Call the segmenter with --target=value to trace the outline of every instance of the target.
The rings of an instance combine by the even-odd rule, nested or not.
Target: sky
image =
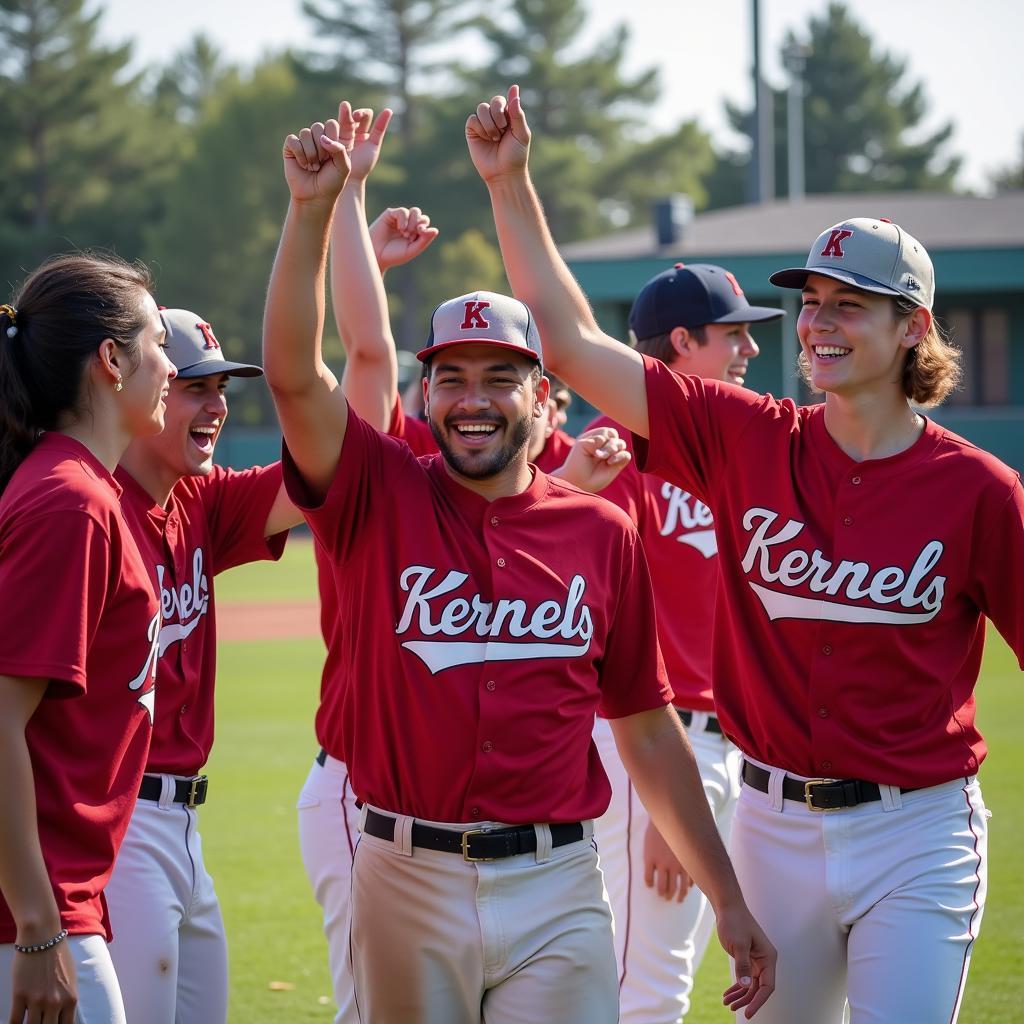
[[[908,61],[908,82],[922,81],[930,111],[924,131],[950,120],[956,125],[951,147],[965,159],[958,185],[985,192],[992,172],[1021,160],[1024,129],[1024,65],[1019,54],[1024,37],[1024,4],[1017,0],[985,0],[973,4],[960,0],[847,0],[854,16],[881,49]],[[751,0],[585,0],[592,15],[580,45],[585,47],[625,20],[631,32],[627,71],[658,66],[663,98],[650,115],[653,128],[664,130],[693,117],[720,143],[733,142],[724,116],[724,99],[749,106],[752,95],[750,68],[752,63]],[[168,0],[95,0],[105,10],[101,31],[109,41],[133,40],[137,68],[164,63],[197,32],[204,31],[216,41],[230,60],[243,65],[255,62],[265,51],[309,46],[314,36],[297,0],[269,0],[258,6],[250,0],[206,0],[202,4]],[[765,77],[779,87],[788,80],[776,57],[787,30],[801,30],[811,16],[822,16],[828,0],[761,0],[761,50]]]

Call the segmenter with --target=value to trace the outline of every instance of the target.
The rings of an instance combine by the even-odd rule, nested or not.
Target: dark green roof
[[[858,215],[892,219],[922,241],[931,253],[948,249],[1024,248],[1024,190],[986,198],[935,193],[898,192],[815,195],[795,202],[781,200],[759,205],[737,206],[696,214],[679,243],[659,247],[652,225],[565,245],[561,250],[567,261],[657,259],[662,261],[699,257],[703,259],[775,253],[806,253],[811,242],[829,225]]]

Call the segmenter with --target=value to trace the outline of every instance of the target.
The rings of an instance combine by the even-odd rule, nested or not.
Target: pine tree
[[[390,130],[385,159],[375,174],[375,186],[415,183],[416,194],[402,194],[393,200],[404,205],[427,205],[431,191],[424,178],[430,178],[432,169],[419,162],[422,146],[430,142],[433,126],[427,87],[447,82],[450,92],[452,77],[438,50],[464,36],[478,7],[476,0],[303,0],[303,10],[313,23],[315,34],[322,44],[318,51],[306,55],[305,64],[316,77],[355,76],[363,83],[359,95],[344,95],[356,106],[381,106],[386,101],[397,114]],[[423,306],[420,283],[425,265],[415,262],[393,276],[388,286],[396,293],[398,314],[395,334],[402,348],[415,348],[422,339]]]
[[[621,24],[585,53],[579,53],[578,40],[585,26],[586,12],[581,0],[512,0],[510,17],[483,19],[481,26],[496,55],[488,74],[491,91],[516,80],[521,85],[524,107],[536,135],[530,170],[544,201],[555,238],[565,241],[609,230],[611,213],[628,222],[647,218],[650,200],[671,192],[688,191],[698,206],[705,199],[699,178],[710,169],[712,155],[709,140],[694,124],[686,124],[666,136],[645,135],[635,127],[659,95],[658,74],[653,67],[628,76],[624,67],[629,40],[628,28]]]
[[[130,258],[137,254],[141,226],[160,205],[160,184],[167,179],[167,141],[154,126],[144,105],[138,76],[129,74],[130,45],[107,46],[98,41],[99,12],[87,12],[85,0],[1,0],[0,7],[0,127],[6,144],[0,150],[0,272],[7,281],[15,278],[45,255],[75,246],[114,247]]]
[[[952,189],[962,159],[945,151],[954,131],[949,122],[922,138],[920,129],[929,109],[921,83],[908,83],[908,62],[880,49],[842,3],[831,3],[823,17],[810,19],[806,34],[788,33],[781,50],[795,44],[807,47],[808,53],[804,74],[805,172],[807,193]],[[750,154],[729,152],[719,156],[719,167],[711,181],[712,205],[725,205],[745,200]],[[775,134],[776,194],[787,194],[786,140],[786,91],[772,90]],[[735,131],[751,137],[753,111],[726,103],[728,119]]]
[[[1020,141],[1020,158],[1016,165],[1011,165],[996,172],[991,176],[991,180],[997,191],[1001,192],[1024,189],[1024,135]]]

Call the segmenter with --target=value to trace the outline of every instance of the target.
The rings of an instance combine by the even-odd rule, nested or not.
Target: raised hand
[[[496,95],[488,102],[480,103],[475,113],[466,122],[465,133],[472,161],[480,176],[487,182],[506,176],[524,172],[528,161],[530,133],[521,104],[518,85],[511,85],[507,97]]]
[[[670,902],[674,899],[678,902],[682,902],[692,885],[692,880],[680,863],[652,821],[649,821],[645,832],[643,852],[645,884],[650,888],[655,889],[661,898]]]
[[[578,437],[564,464],[551,474],[566,480],[583,490],[598,493],[610,484],[632,459],[624,442],[612,427],[600,427],[585,432]]]
[[[350,168],[348,149],[339,141],[340,130],[338,121],[331,119],[325,123],[317,122],[295,134],[291,134],[285,139],[283,153],[285,177],[293,200],[298,203],[322,205],[332,208],[349,174]]]
[[[369,233],[378,265],[381,271],[407,263],[425,251],[439,234],[438,228],[430,226],[430,218],[417,207],[397,207],[384,210],[369,227]]]
[[[348,101],[342,101],[339,107],[338,120],[340,132],[339,139],[348,152],[351,169],[351,181],[364,181],[372,171],[378,160],[385,133],[393,113],[388,107],[382,110],[375,119],[372,108],[359,108],[353,111]]]

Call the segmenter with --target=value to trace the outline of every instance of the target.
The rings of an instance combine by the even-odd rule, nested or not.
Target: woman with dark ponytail
[[[0,309],[0,780],[0,1018],[72,1024],[125,1024],[121,996],[106,945],[111,936],[102,892],[135,801],[150,742],[159,612],[150,576],[122,516],[113,472],[130,440],[162,430],[165,398],[175,371],[163,352],[164,330],[144,269],[109,257],[77,254],[53,258],[30,275],[12,300]]]

